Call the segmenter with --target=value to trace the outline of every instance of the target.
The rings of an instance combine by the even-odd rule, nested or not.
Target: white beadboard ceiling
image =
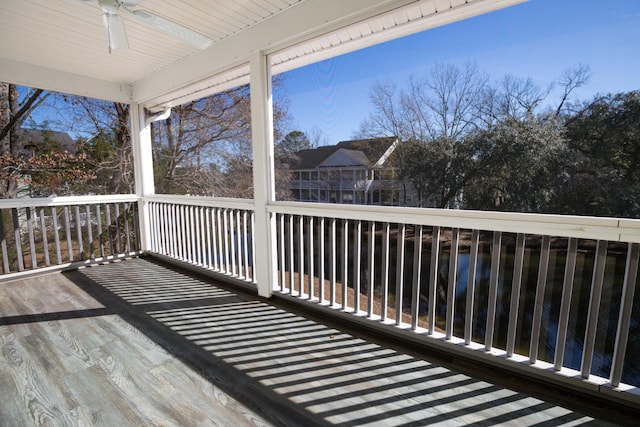
[[[204,50],[199,50],[180,40],[136,21],[127,13],[120,14],[125,23],[130,49],[108,52],[101,20],[102,13],[96,1],[66,0],[0,0],[0,80],[36,87],[126,102],[133,101],[143,103],[153,109],[174,105],[210,92],[248,81],[248,62],[252,54],[258,51],[269,53],[274,72],[279,72],[394,38],[519,3],[526,0],[212,0],[140,0],[137,7],[170,19],[212,39],[214,45]]]

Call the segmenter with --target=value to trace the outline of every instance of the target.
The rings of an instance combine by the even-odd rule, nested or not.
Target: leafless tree
[[[242,86],[216,94],[173,108],[171,116],[163,122],[154,123],[154,166],[156,170],[156,188],[160,192],[211,195],[227,197],[253,197],[251,121],[250,98],[249,86]],[[274,106],[275,141],[280,139],[288,119],[288,113],[286,99],[280,99]],[[277,77],[273,85],[279,84]]]

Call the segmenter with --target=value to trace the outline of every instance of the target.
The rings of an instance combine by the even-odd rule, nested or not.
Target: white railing
[[[180,196],[158,195],[144,198],[149,204],[151,228],[151,251],[244,281],[255,283],[254,275],[255,253],[253,234],[254,226],[253,202],[249,200]]]
[[[140,253],[140,239],[137,204],[138,198],[134,195],[110,196],[56,197],[51,198],[0,200],[0,250],[2,254],[2,278],[10,278],[37,271],[111,259]]]
[[[620,219],[362,206],[311,205],[299,203],[276,203],[268,209],[276,219],[278,274],[277,292],[355,316],[442,348],[560,381],[568,381],[587,388],[633,399],[640,397],[640,360],[631,356],[640,349],[640,305],[634,303],[640,248],[640,221]]]
[[[640,304],[635,302],[640,254],[640,224],[639,220],[367,206],[278,202],[266,207],[275,224],[274,246],[277,262],[273,291],[303,304],[309,304],[444,350],[524,372],[541,380],[562,382],[613,398],[640,402],[640,363],[634,356],[640,348]],[[143,199],[149,205],[152,252],[255,285],[255,268],[268,268],[267,263],[257,264],[255,258],[269,260],[268,254],[255,254],[253,201],[179,196],[150,196]]]

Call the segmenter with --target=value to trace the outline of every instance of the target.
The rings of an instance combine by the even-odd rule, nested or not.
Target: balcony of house
[[[132,194],[0,199],[0,386],[0,425],[412,425],[451,424],[512,425],[637,424],[640,405],[640,277],[640,219],[391,207],[409,200],[393,171],[385,171],[400,137],[375,138],[385,147],[374,159],[361,139],[344,144],[293,178],[301,202],[278,199],[274,90],[278,75],[319,61],[513,6],[523,0],[255,0],[224,6],[204,0],[131,2],[62,0],[55,7],[41,0],[0,4],[0,32],[13,42],[0,44],[0,80],[8,89],[1,94],[6,105],[20,101],[9,88],[20,86],[112,103],[118,118],[101,129],[114,137],[115,164],[126,166]],[[186,173],[205,164],[212,177],[235,170],[212,161],[211,137],[223,145],[238,137],[242,150],[233,152],[246,174],[224,182],[251,194],[250,199],[156,194],[156,177],[174,177],[159,168],[172,164]],[[171,115],[188,105],[196,123],[171,129]],[[244,115],[230,119],[233,132],[219,132],[215,122],[236,106]],[[188,150],[154,146],[186,133],[190,136]],[[196,109],[219,94],[226,95],[215,114]],[[198,161],[179,163],[177,156],[186,150],[198,154]],[[24,117],[2,121],[7,136]],[[18,177],[3,175],[0,180],[16,185],[25,178],[24,170]],[[532,143],[520,140],[508,153],[513,156]],[[220,194],[203,188],[188,194]],[[36,170],[46,179],[47,165]],[[123,27],[139,24],[126,35]],[[467,161],[479,158],[470,150]]]
[[[261,255],[253,201],[157,195],[140,198],[125,195],[106,198],[85,197],[1,201],[3,279],[0,302],[4,360],[0,373],[6,391],[1,412],[11,426],[37,422],[134,424],[158,421],[190,426],[197,423],[316,425],[478,423],[482,424],[545,423],[560,425],[598,420],[632,425],[638,409],[640,368],[637,361],[638,266],[640,251],[638,221],[601,218],[571,218],[541,215],[429,210],[284,202],[269,207],[275,245],[269,256]],[[139,213],[148,208],[151,250],[142,252]],[[273,277],[270,300],[258,297],[258,276],[266,271]]]
[[[398,171],[392,168],[371,170],[366,168],[350,168],[342,167],[337,169],[307,170],[299,170],[290,173],[290,177],[286,178],[286,186],[292,199],[296,201],[309,202],[376,205],[385,205],[396,206],[409,203],[414,199],[411,195],[411,183],[402,184],[392,176]],[[405,192],[409,194],[405,198]]]

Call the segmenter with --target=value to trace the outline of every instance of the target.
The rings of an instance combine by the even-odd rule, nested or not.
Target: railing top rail
[[[254,210],[254,204],[253,200],[249,199],[223,198],[215,197],[195,196],[173,195],[166,195],[150,195],[142,197],[144,201],[153,202],[200,206],[207,207],[211,207],[246,210]]]
[[[136,194],[119,194],[117,195],[102,195],[80,196],[61,196],[45,198],[30,198],[4,199],[0,200],[0,209],[35,207],[60,206],[71,205],[80,205],[106,203],[134,202],[140,199]]]
[[[361,205],[348,205],[317,203],[283,202],[274,202],[267,207],[269,212],[283,214],[317,216],[332,218],[387,222],[481,230],[581,238],[613,241],[640,242],[640,220],[578,216],[522,213],[420,208],[396,207]]]

